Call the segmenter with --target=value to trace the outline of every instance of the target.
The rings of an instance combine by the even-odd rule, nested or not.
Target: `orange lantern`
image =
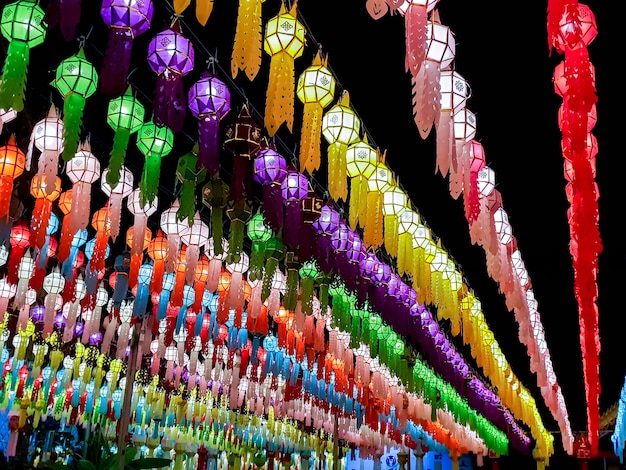
[[[12,134],[6,145],[0,147],[0,219],[5,219],[8,217],[13,188],[14,180],[24,172],[26,160],[25,154],[17,147],[15,138]]]
[[[35,199],[35,205],[32,213],[31,224],[31,246],[41,249],[45,243],[47,234],[48,224],[52,208],[52,203],[61,195],[61,179],[56,177],[54,188],[51,192],[40,174],[35,174],[31,181],[30,193]]]
[[[153,262],[153,272],[151,280],[150,291],[153,292],[160,292],[163,281],[163,277],[165,269],[165,261],[168,251],[168,241],[161,230],[159,230],[154,238],[151,239],[146,252]]]

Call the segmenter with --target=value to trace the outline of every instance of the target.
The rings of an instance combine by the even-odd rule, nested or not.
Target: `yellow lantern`
[[[386,250],[391,256],[398,257],[398,241],[399,236],[398,227],[398,217],[401,212],[407,208],[408,200],[407,194],[396,184],[392,184],[383,192],[383,211],[384,233],[384,242]]]
[[[320,151],[322,116],[324,108],[328,106],[334,98],[336,81],[327,65],[327,55],[323,59],[319,50],[314,58],[312,65],[306,69],[299,77],[296,88],[297,96],[304,106],[299,153],[300,171],[304,173],[306,171],[310,174],[320,167]]]
[[[294,60],[302,55],[306,41],[305,37],[306,31],[302,23],[297,20],[297,3],[295,0],[288,12],[283,2],[278,15],[270,19],[266,25],[264,43],[264,49],[271,57],[269,77],[266,99],[265,116],[264,124],[270,136],[274,136],[281,124],[285,123],[291,132],[293,125],[294,91],[295,86],[294,65]]]
[[[378,161],[378,154],[376,150],[368,144],[366,136],[364,139],[349,145],[345,152],[347,177],[350,177],[349,214],[349,223],[351,228],[356,231],[357,225],[364,226],[367,212],[367,196],[368,188],[367,181],[372,175],[376,169],[376,165]]]

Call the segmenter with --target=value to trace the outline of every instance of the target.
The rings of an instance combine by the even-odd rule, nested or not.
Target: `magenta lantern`
[[[288,223],[283,225],[283,241],[285,245],[291,249],[296,249],[299,243],[298,234],[304,221],[303,220],[302,201],[308,196],[309,186],[309,181],[305,175],[296,170],[289,170],[281,185],[282,192],[285,208],[285,213]]]
[[[223,117],[227,115],[230,110],[230,91],[224,82],[215,77],[208,69],[197,82],[193,84],[188,93],[188,105],[191,112],[199,121],[198,142],[199,146],[198,155],[200,164],[212,175],[216,174],[219,169],[219,147],[220,143],[219,124]]]
[[[147,31],[150,27],[154,9],[152,0],[102,0],[101,15],[104,22],[110,29],[107,47],[101,72],[101,92],[110,97],[118,97],[123,95],[128,87],[127,77],[130,66],[133,39]]]
[[[193,70],[194,64],[194,48],[192,42],[182,35],[178,21],[175,21],[170,28],[156,34],[154,38],[149,42],[147,59],[151,69],[158,76],[155,89],[155,93],[153,106],[155,123],[169,127],[174,132],[179,132],[183,130],[187,106],[186,95],[182,78]]]
[[[283,211],[282,184],[287,175],[287,163],[285,157],[281,156],[271,145],[264,145],[254,158],[253,167],[253,176],[255,181],[262,185],[262,203],[261,208],[266,221],[271,228],[275,230],[280,230],[283,225]]]

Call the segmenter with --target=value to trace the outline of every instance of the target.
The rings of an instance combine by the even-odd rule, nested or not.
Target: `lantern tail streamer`
[[[45,245],[47,235],[46,230],[51,213],[51,201],[45,198],[36,198],[31,220],[31,228],[30,232],[31,246],[41,249]]]
[[[62,155],[63,160],[67,162],[74,157],[78,149],[80,130],[84,107],[86,103],[85,97],[77,93],[70,93],[64,100],[64,143],[64,147]]]
[[[213,8],[213,0],[196,0],[196,19],[202,26],[206,26],[206,24],[212,12]]]
[[[71,232],[75,233],[79,230],[87,228],[89,222],[91,195],[91,185],[80,182],[77,182],[73,187],[73,193],[71,211],[71,216],[69,220]]]
[[[198,155],[200,163],[210,174],[214,175],[219,171],[220,161],[220,133],[219,120],[216,115],[210,115],[201,118],[199,122],[198,135],[199,142]]]
[[[142,205],[151,205],[157,196],[159,184],[159,180],[161,165],[161,155],[146,155],[142,176],[140,183],[140,201]]]
[[[282,190],[280,185],[274,184],[263,185],[262,192],[262,203],[261,210],[268,225],[275,231],[282,229],[284,217],[283,208]]]
[[[106,181],[111,187],[115,187],[119,181],[122,167],[124,165],[125,157],[131,134],[130,130],[125,128],[118,128],[115,132],[108,168],[109,170],[106,175]]]
[[[17,112],[23,111],[24,105],[24,100],[30,49],[27,42],[16,40],[9,41],[6,58],[2,71],[2,79],[0,82],[0,109],[13,109]]]
[[[406,70],[414,76],[419,70],[426,56],[427,29],[428,19],[428,15],[426,6],[417,4],[410,3],[407,11],[404,16],[405,20],[406,50]]]
[[[413,93],[413,111],[415,122],[422,138],[426,139],[430,132],[440,109],[439,76],[439,69],[438,65],[430,61],[425,61],[417,74],[412,77]]]
[[[321,151],[320,153],[321,133],[321,122],[323,109],[319,103],[316,102],[304,103],[303,119],[301,133],[299,161],[300,159],[300,170],[302,173],[307,172],[311,175],[320,167]]]
[[[177,16],[181,16],[184,11],[190,6],[191,2],[191,0],[173,0],[173,5],[175,13]]]
[[[348,146],[346,144],[338,143],[331,143],[328,148],[328,186],[329,192],[332,198],[337,201],[342,200],[346,201],[348,194],[348,187],[346,175],[347,174],[346,151]]]
[[[117,97],[123,95],[127,87],[127,75],[130,67],[132,52],[133,36],[115,28],[111,28],[109,35],[107,47],[100,75],[102,77],[101,86],[101,91],[106,95],[110,97]]]
[[[293,126],[294,88],[295,79],[294,70],[294,59],[284,51],[272,56],[266,98],[266,103],[264,123],[270,137],[274,136],[284,122],[291,133]]]
[[[58,152],[49,150],[44,150],[39,159],[38,170],[38,174],[42,181],[46,182],[46,190],[47,194],[51,194],[55,190],[59,167],[58,164]]]
[[[439,113],[439,118],[436,129],[437,133],[437,139],[436,162],[435,174],[439,171],[444,179],[448,174],[453,163],[452,146],[453,140],[452,131],[453,133],[452,118],[452,113],[450,112],[443,111]]]
[[[246,75],[250,81],[254,80],[260,69],[262,61],[262,4],[264,0],[240,0],[238,8],[238,16],[235,36],[231,59],[231,74],[234,79],[240,70],[245,71]]]
[[[7,219],[9,214],[10,206],[13,190],[13,177],[2,175],[0,175],[0,219]]]
[[[184,125],[184,121],[187,108],[186,94],[181,76],[170,71],[166,71],[158,76],[156,84],[155,99],[153,103],[154,109],[154,119],[155,123],[169,127],[174,133],[183,131]]]

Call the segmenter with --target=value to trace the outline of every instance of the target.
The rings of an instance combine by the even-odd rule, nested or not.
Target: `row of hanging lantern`
[[[596,140],[592,132],[597,120],[594,67],[589,58],[588,47],[597,35],[597,27],[594,15],[589,6],[584,3],[552,1],[548,12],[548,40],[551,47],[565,58],[554,68],[553,79],[555,92],[563,101],[558,111],[559,127],[562,134],[562,153],[564,158],[565,192],[570,206],[568,210],[568,221],[570,225],[570,250],[574,270],[575,294],[578,305],[581,346],[584,363],[585,394],[587,405],[587,433],[591,455],[597,455],[599,447],[599,391],[596,385],[599,380],[599,357],[600,347],[598,331],[597,282],[598,257],[602,250],[598,224],[598,188],[595,182],[595,161],[598,150]]]
[[[72,124],[68,133],[67,126],[62,133],[65,139],[73,143],[70,145],[65,145],[61,148],[57,143],[56,150],[62,150],[65,155],[69,155],[67,148],[72,149],[78,149],[78,145],[74,146],[76,123],[80,123],[80,114],[82,111],[83,100],[92,94],[97,80],[95,72],[88,62],[87,63],[81,48],[77,55],[68,60],[68,63],[58,69],[57,78],[55,84],[62,95],[66,98],[68,109],[64,110],[64,114],[71,118]],[[95,269],[90,271],[94,273],[99,271],[105,256],[103,250],[107,250],[107,244],[108,234],[115,240],[119,226],[119,212],[117,211],[123,199],[130,196],[133,187],[132,176],[131,172],[123,171],[123,166],[118,166],[118,171],[128,178],[129,180],[122,179],[124,184],[111,184],[116,180],[114,175],[111,180],[107,177],[108,186],[103,184],[102,188],[105,192],[109,191],[110,199],[107,210],[98,213],[103,216],[104,220],[100,221],[94,218],[94,222],[99,222],[93,225],[98,231],[99,236],[93,245],[90,262],[95,258],[94,265]],[[382,194],[384,190],[391,186],[391,174],[388,168],[387,169],[383,162],[376,161],[368,163],[368,173],[372,166],[374,171],[368,176],[376,175],[371,182],[368,180],[364,190],[357,196],[353,198],[358,201],[360,196],[364,195],[365,201],[369,200],[375,202],[375,207],[380,208],[381,204]],[[127,126],[123,128],[124,133],[135,131],[145,130],[144,134],[151,136],[150,145],[141,146],[142,139],[138,137],[138,145],[146,157],[146,163],[144,170],[151,167],[148,163],[149,158],[152,158],[157,165],[159,163],[153,157],[155,153],[152,144],[157,140],[152,140],[153,133],[163,130],[166,135],[161,141],[160,147],[168,148],[167,142],[172,139],[167,139],[167,126],[162,125],[167,121],[170,125],[174,126],[173,121],[168,121],[171,117],[168,113],[164,111],[159,119],[161,126],[156,126],[152,123],[143,124],[138,130],[138,123],[142,120],[140,116],[134,115],[134,111],[127,115],[131,118],[135,118],[136,123],[135,127]],[[150,190],[145,186],[150,182],[154,183],[154,178],[147,178],[145,173],[142,179],[142,189],[135,201],[140,201],[130,206],[135,208],[135,210],[131,210],[137,219],[141,219],[140,212],[144,210],[142,203],[149,202],[154,204],[154,189]],[[376,232],[377,227],[381,225],[375,223],[377,218],[371,218],[363,223],[362,227],[367,227],[366,233],[368,239],[372,245],[376,246],[380,239],[380,232]],[[187,45],[183,56],[187,58],[187,65],[194,61],[192,59],[193,53],[190,44],[181,39],[177,31],[172,30],[167,32],[175,43],[179,41]],[[344,147],[338,153],[348,149],[345,141],[346,137],[329,130],[325,135],[329,135],[333,145],[336,144]],[[65,70],[77,70],[75,69],[86,71],[86,76],[84,79],[70,80],[63,74]],[[306,183],[303,189],[298,181],[303,179],[295,174],[295,178],[285,180],[289,181],[296,180],[296,186],[292,189],[297,189],[301,194],[295,193],[297,200],[302,198],[302,193],[306,194]],[[154,41],[154,63],[157,64],[161,61],[163,61],[163,57],[159,56],[158,47],[158,41]],[[58,191],[46,192],[46,196],[37,199],[55,200],[52,197],[59,197]],[[133,251],[135,255],[141,244],[138,240],[142,240],[143,237],[139,237],[132,243]],[[354,142],[356,134],[358,138],[358,131],[349,130],[347,140]],[[306,80],[303,79],[302,92],[302,100],[306,103],[308,98],[306,98]],[[441,260],[437,265],[442,267],[447,265],[444,254],[440,253],[439,256]],[[187,248],[192,247],[189,251],[190,256],[196,251],[193,247],[201,247],[204,245],[189,244]],[[168,67],[165,65],[155,65],[156,73],[167,71],[158,67]],[[311,163],[304,162],[302,168],[312,170]],[[324,82],[324,78],[328,79],[329,74],[325,73],[318,73]],[[132,227],[136,230],[135,234],[141,231],[141,224]],[[377,210],[372,213],[374,217],[379,216],[381,211]],[[49,168],[55,165],[39,165],[39,168],[45,167]],[[96,278],[92,276],[90,284],[93,288],[93,283]],[[134,272],[136,275],[137,264],[130,264],[134,267]],[[149,215],[150,209],[146,209],[143,215]],[[444,297],[442,293],[437,293],[436,298]],[[202,225],[193,223],[192,227],[202,227]],[[440,309],[444,310],[444,302],[441,301]],[[296,215],[298,212],[293,205],[294,210],[292,215]],[[202,233],[204,230],[200,229],[200,239],[203,240]],[[164,98],[165,101],[171,104],[170,98]],[[115,125],[119,129],[121,126],[120,121]],[[163,156],[167,154],[166,150],[158,156]],[[296,242],[292,241],[286,240],[292,245]],[[92,179],[96,172],[91,172]],[[317,56],[315,60],[319,62],[320,58]],[[109,170],[107,176],[114,172]],[[355,182],[353,186],[357,188],[358,184]],[[350,272],[349,265],[345,271]],[[51,185],[47,188],[52,188],[57,185]],[[38,237],[39,241],[46,237]],[[180,295],[180,291],[176,290],[176,294]],[[123,106],[119,106],[120,110],[125,108]],[[42,244],[39,242],[38,247],[41,248]],[[158,174],[157,170],[151,175]],[[321,64],[314,64],[319,68]],[[160,78],[166,78],[166,74]],[[179,86],[175,84],[168,84],[174,86]],[[330,123],[326,128],[330,129]],[[106,233],[108,229],[112,233]],[[69,157],[70,162],[74,159]],[[352,205],[352,194],[350,201]],[[437,275],[434,277],[438,278],[441,276]],[[119,138],[123,142],[124,138]],[[120,147],[125,147],[121,143]],[[45,148],[46,152],[50,149]],[[357,121],[352,118],[353,122]],[[202,114],[198,111],[198,115]],[[175,238],[174,234],[171,238]],[[296,55],[298,50],[296,48]]]

